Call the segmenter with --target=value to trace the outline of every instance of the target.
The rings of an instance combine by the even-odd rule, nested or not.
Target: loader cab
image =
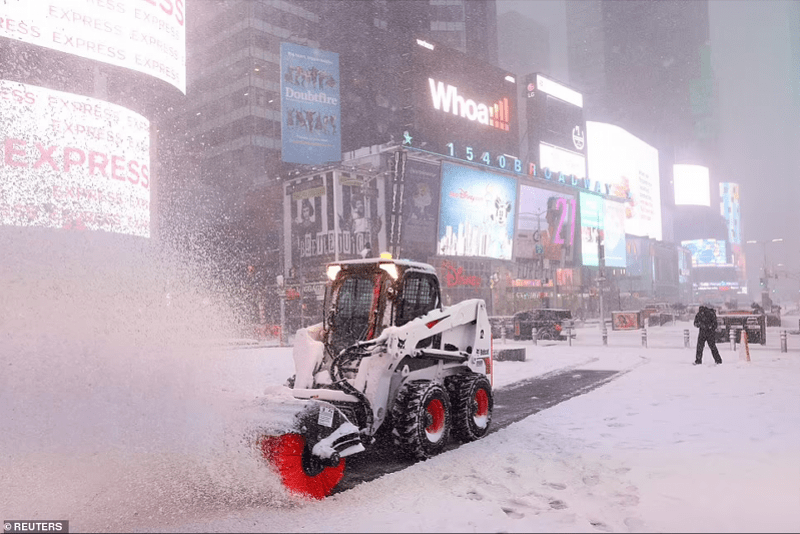
[[[374,339],[388,326],[401,326],[441,305],[441,295],[435,271],[430,265],[401,260],[371,259],[355,260],[332,263],[328,265],[329,282],[326,288],[324,321],[325,343],[330,353],[335,354],[359,341]]]

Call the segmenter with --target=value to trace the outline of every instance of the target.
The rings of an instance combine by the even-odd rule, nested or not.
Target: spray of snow
[[[20,235],[2,233],[0,248],[7,252],[0,270],[3,294],[0,312],[0,483],[5,489],[0,497],[0,508],[5,518],[70,519],[72,528],[83,530],[125,530],[189,511],[195,515],[219,506],[293,506],[297,499],[285,494],[276,475],[263,463],[247,433],[254,420],[266,412],[253,411],[253,399],[265,394],[267,373],[237,373],[229,360],[256,356],[213,346],[208,340],[236,336],[237,315],[199,270],[188,267],[152,245],[131,247],[142,240],[122,244],[117,249],[93,235],[33,234],[36,239],[20,247]],[[263,357],[246,368],[268,368],[271,362]],[[279,398],[281,392],[266,392]]]

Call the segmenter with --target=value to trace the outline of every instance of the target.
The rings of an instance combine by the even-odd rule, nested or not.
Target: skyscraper
[[[700,116],[713,115],[713,82],[711,82],[711,98],[704,109],[692,98],[698,94],[698,87],[713,78],[709,70],[707,41],[709,37],[707,1],[656,1],[636,0],[620,2],[596,0],[576,2],[566,2],[570,81],[584,95],[586,120],[616,124],[659,149],[663,176],[670,176],[674,159],[688,159],[695,163],[709,165],[714,153],[712,136],[699,131]],[[669,199],[671,194],[667,187],[662,198]]]
[[[270,251],[278,251],[280,196],[275,194],[278,177],[295,166],[281,163],[280,42],[294,43],[339,54],[340,74],[342,152],[393,140],[399,133],[403,98],[398,81],[402,75],[402,54],[415,35],[442,42],[489,62],[497,63],[495,0],[372,0],[355,2],[327,0],[220,0],[197,2],[187,21],[187,93],[185,101],[176,106],[174,133],[181,136],[182,149],[197,162],[192,185],[174,188],[174,195],[189,195],[184,215],[208,221],[205,232],[230,253],[242,255],[246,262],[271,263]],[[174,182],[185,182],[186,171],[178,164],[169,171]],[[192,193],[200,196],[195,204]]]

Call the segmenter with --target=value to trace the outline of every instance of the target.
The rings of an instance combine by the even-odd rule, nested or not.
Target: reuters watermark
[[[58,533],[60,534],[69,532],[69,520],[4,520],[4,533],[25,533],[29,534],[44,533]]]

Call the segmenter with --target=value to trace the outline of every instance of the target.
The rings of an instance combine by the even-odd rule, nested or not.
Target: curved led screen
[[[146,237],[150,237],[150,123],[144,117],[125,108],[100,100],[0,79],[0,113],[4,127],[0,137],[0,225],[30,226],[79,230],[96,230]]]
[[[0,2],[0,36],[40,46],[97,61],[127,68],[153,76],[169,83],[185,93],[186,89],[185,12],[185,0],[106,0],[98,1],[76,0],[16,0]]]
[[[658,150],[619,127],[611,124],[587,121],[586,126],[588,141],[588,171],[591,179],[610,185],[612,190],[617,191],[617,195],[626,198],[625,207],[625,233],[637,236],[644,236],[658,240],[662,240],[662,225]]]

